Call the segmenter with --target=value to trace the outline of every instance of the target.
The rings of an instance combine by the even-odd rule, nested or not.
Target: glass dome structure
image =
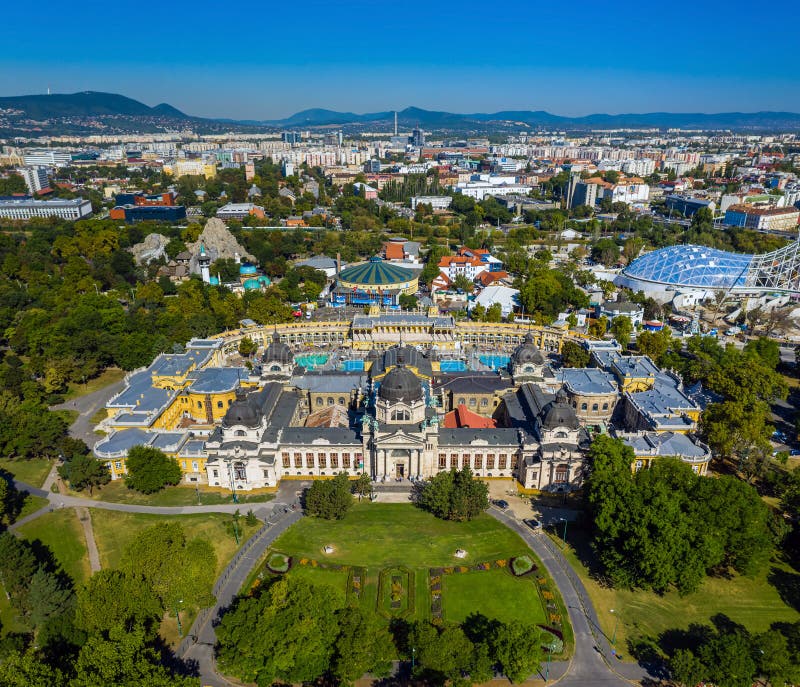
[[[696,288],[727,289],[745,286],[748,273],[754,256],[749,254],[738,254],[704,246],[690,245],[675,245],[651,252],[635,260],[623,271],[623,275],[629,279],[651,282],[667,286]]]

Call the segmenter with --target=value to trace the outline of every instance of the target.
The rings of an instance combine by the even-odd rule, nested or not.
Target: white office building
[[[24,151],[23,160],[25,166],[42,166],[59,167],[68,166],[71,162],[71,157],[70,153],[64,151],[43,149],[32,149]]]
[[[79,198],[75,199],[60,199],[44,200],[18,199],[0,200],[0,218],[25,221],[37,217],[50,217],[54,216],[67,220],[77,220],[88,217],[92,214],[92,207],[89,200]]]
[[[448,196],[416,196],[411,198],[411,208],[414,209],[420,204],[430,205],[433,210],[445,210],[449,208],[452,202],[452,197]]]

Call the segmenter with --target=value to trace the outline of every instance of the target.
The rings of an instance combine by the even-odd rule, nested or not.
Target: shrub
[[[530,572],[534,567],[531,559],[527,556],[520,556],[512,559],[511,566],[513,573],[518,576],[524,575]]]

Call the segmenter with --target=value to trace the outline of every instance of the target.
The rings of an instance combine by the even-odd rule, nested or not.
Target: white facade
[[[449,196],[416,196],[411,198],[411,208],[416,209],[417,205],[421,204],[430,205],[433,210],[446,210],[451,204],[453,199]]]
[[[53,150],[38,150],[33,149],[24,151],[23,159],[25,166],[49,166],[62,167],[71,164],[71,156],[68,152]]]
[[[85,199],[57,199],[44,201],[17,199],[0,201],[0,217],[8,219],[25,221],[35,217],[49,217],[54,216],[67,220],[77,220],[88,217],[92,214],[91,202]]]
[[[45,167],[24,167],[17,170],[18,174],[23,177],[30,193],[35,194],[48,187],[49,183],[48,174],[49,170]]]

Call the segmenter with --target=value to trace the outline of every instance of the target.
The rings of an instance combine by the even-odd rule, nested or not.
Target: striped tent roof
[[[341,282],[371,286],[379,286],[409,282],[417,276],[415,271],[386,262],[378,257],[373,257],[368,262],[346,268],[340,272],[339,277]]]

